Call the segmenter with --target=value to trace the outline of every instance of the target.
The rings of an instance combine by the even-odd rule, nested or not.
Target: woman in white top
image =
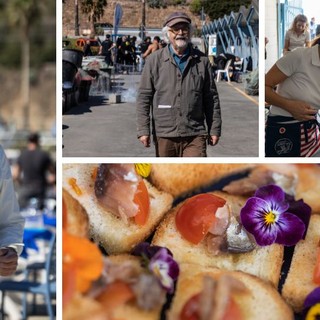
[[[283,51],[283,54],[285,54],[289,51],[291,51],[299,47],[303,47],[305,46],[310,47],[311,36],[308,30],[308,20],[306,16],[301,14],[300,14],[295,17],[290,29],[286,32],[285,37],[285,43]]]
[[[320,135],[319,128],[320,114],[319,115],[320,104],[320,36],[314,40],[311,48],[299,48],[279,59],[266,75],[265,82],[265,98],[267,103],[271,105],[266,127],[266,156],[271,157],[304,157],[315,156],[320,149]]]
[[[24,220],[20,213],[12,179],[10,166],[3,149],[0,144],[0,276],[8,276],[14,273],[17,267],[18,257],[22,250],[23,246],[22,242],[24,227]]]

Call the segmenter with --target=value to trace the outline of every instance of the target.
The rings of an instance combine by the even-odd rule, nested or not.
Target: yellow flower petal
[[[151,169],[151,164],[135,164],[135,169],[138,174],[143,177],[146,178],[150,175]]]
[[[314,320],[318,319],[318,318],[320,315],[320,303],[318,303],[316,304],[310,308],[306,316],[306,320]]]

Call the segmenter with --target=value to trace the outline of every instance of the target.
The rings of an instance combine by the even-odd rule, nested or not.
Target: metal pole
[[[146,24],[146,11],[145,0],[142,0],[142,24],[145,28]]]
[[[79,36],[79,15],[78,0],[75,0],[75,36]]]
[[[201,18],[202,26],[203,28],[204,23],[204,19],[205,21],[204,16],[204,9],[202,5]]]

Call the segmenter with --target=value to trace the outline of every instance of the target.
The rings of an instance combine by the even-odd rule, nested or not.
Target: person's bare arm
[[[157,44],[153,44],[152,50],[151,54],[152,53],[158,50],[159,49],[159,45]]]
[[[286,38],[283,50],[283,54],[287,53],[289,50],[289,46],[290,42],[288,38],[287,40]]]
[[[150,54],[153,52],[153,44],[150,44],[148,47],[148,48],[145,53],[144,53],[142,57],[145,58]]]
[[[19,182],[20,180],[21,173],[20,166],[18,164],[14,164],[12,168],[12,174],[13,180]]]
[[[291,113],[294,118],[301,121],[313,120],[317,110],[315,109],[309,104],[303,101],[297,100],[288,99],[283,97],[277,93],[274,89],[277,85],[287,79],[287,76],[282,72],[280,70],[275,64],[266,75],[265,80],[265,99],[267,103],[277,106]]]

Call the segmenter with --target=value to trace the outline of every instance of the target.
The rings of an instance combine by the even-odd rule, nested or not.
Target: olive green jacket
[[[168,46],[151,54],[147,59],[142,74],[137,100],[137,131],[138,137],[145,135],[150,135],[150,124],[152,119],[153,127],[153,134],[159,137],[182,137],[202,135],[221,135],[221,118],[219,96],[214,81],[210,63],[208,59],[201,51],[191,48],[190,55],[182,75],[168,47]]]

